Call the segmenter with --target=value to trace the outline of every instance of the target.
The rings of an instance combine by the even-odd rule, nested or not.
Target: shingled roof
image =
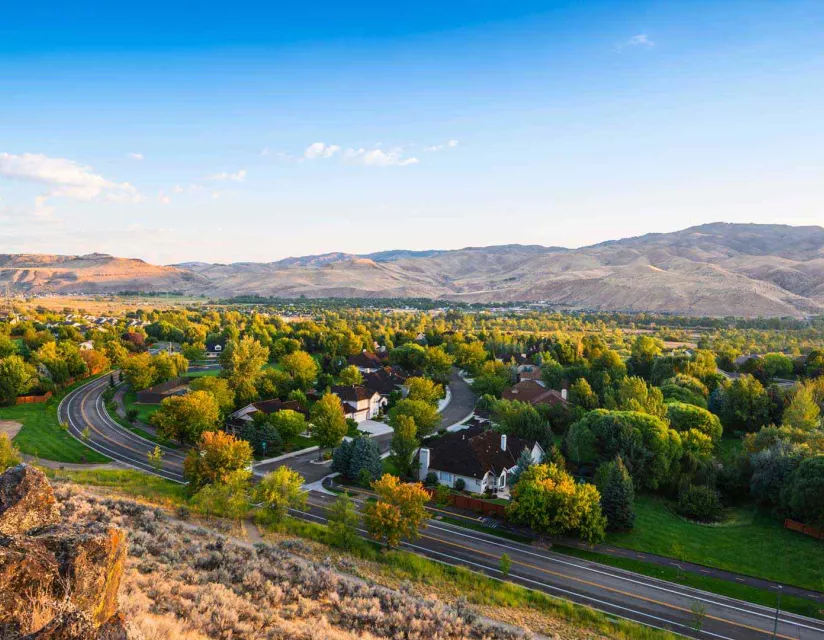
[[[532,450],[536,441],[526,441],[511,435],[506,435],[506,450],[502,449],[502,433],[489,429],[485,429],[480,425],[458,431],[449,432],[427,447],[430,451],[429,468],[441,471],[481,479],[490,471],[496,475],[517,465],[517,459],[525,448]]]
[[[534,405],[541,404],[567,404],[561,392],[553,389],[548,389],[538,382],[534,380],[524,380],[514,385],[502,393],[502,399],[513,401],[516,400]]]

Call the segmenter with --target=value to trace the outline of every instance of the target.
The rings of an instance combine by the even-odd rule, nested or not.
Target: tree
[[[326,394],[312,406],[310,422],[310,432],[319,445],[319,457],[323,448],[332,448],[338,446],[348,431],[348,427],[340,399],[334,394]]]
[[[744,375],[734,381],[723,393],[721,398],[720,415],[721,420],[725,427],[734,430],[755,431],[766,424],[769,419],[769,397],[761,383],[750,375]]]
[[[339,495],[335,501],[329,509],[328,520],[328,525],[331,541],[334,545],[344,549],[351,549],[355,544],[358,538],[357,528],[361,519],[349,494],[344,493]]]
[[[783,414],[783,424],[790,427],[807,431],[815,429],[820,425],[820,415],[821,411],[819,406],[815,400],[811,386],[806,384],[798,387]]]
[[[16,355],[12,355],[0,360],[0,404],[10,405],[14,404],[18,396],[23,395],[32,387],[36,380],[36,373],[35,369],[24,361],[22,357]]]
[[[429,499],[429,495],[419,483],[403,483],[395,476],[385,474],[373,483],[372,488],[378,495],[377,502],[366,503],[365,512],[365,522],[368,533],[376,540],[385,540],[388,547],[397,546],[402,538],[413,539],[418,536],[418,531],[426,517],[426,511],[424,506]]]
[[[207,432],[202,433],[197,446],[190,451],[184,462],[184,475],[194,487],[200,487],[206,484],[226,481],[232,472],[240,470],[246,470],[252,463],[252,449],[249,443],[234,436],[221,431]]]
[[[269,421],[277,431],[284,442],[288,442],[307,430],[308,426],[304,415],[296,411],[289,409],[284,409],[273,413],[269,417]]]
[[[598,405],[598,397],[593,391],[588,381],[584,378],[579,378],[571,384],[569,391],[569,396],[570,402],[587,410],[597,409]]]
[[[818,455],[807,459],[801,462],[782,491],[782,501],[785,507],[793,517],[807,524],[818,526],[824,525],[824,455]]]
[[[390,363],[406,371],[413,371],[421,369],[426,365],[426,349],[420,345],[411,342],[400,346],[392,350],[389,355]]]
[[[244,517],[249,509],[249,484],[251,473],[245,469],[235,469],[224,476],[221,481],[208,484],[201,487],[194,496],[193,503],[196,509],[208,517],[212,515],[216,515],[237,521]]]
[[[510,488],[514,487],[518,482],[522,474],[528,469],[535,464],[531,453],[528,449],[524,448],[520,454],[517,461],[515,470],[511,473],[508,481]]]
[[[507,553],[503,553],[500,559],[499,566],[500,571],[504,577],[508,576],[511,568],[512,562],[510,557]]]
[[[707,410],[693,405],[679,402],[671,402],[666,405],[666,415],[672,427],[680,432],[685,432],[691,429],[695,429],[709,436],[715,444],[720,442],[723,432],[723,428],[718,417]]]
[[[650,378],[654,361],[663,351],[663,343],[660,339],[649,336],[639,335],[635,340],[631,348],[631,355],[628,363],[632,374],[646,379]]]
[[[78,351],[80,356],[86,365],[89,375],[94,375],[101,373],[109,368],[110,364],[109,360],[103,352],[92,349]]]
[[[225,416],[233,410],[235,406],[235,393],[230,387],[227,379],[212,376],[202,376],[193,380],[190,385],[191,391],[204,391],[209,393],[216,399],[221,416]]]
[[[382,472],[382,463],[377,443],[368,436],[359,436],[348,441],[343,441],[336,449],[333,456],[332,470],[340,473],[349,480],[359,480],[363,479],[366,486],[379,477]]]
[[[450,374],[453,362],[453,358],[439,345],[434,347],[430,347],[425,350],[425,358],[424,371],[430,376],[439,380],[447,380]]]
[[[18,465],[22,462],[22,457],[19,450],[14,445],[9,437],[7,433],[0,433],[0,473],[11,467]]]
[[[614,398],[614,408],[627,411],[638,411],[661,417],[666,415],[667,410],[664,404],[663,394],[659,388],[648,385],[643,378],[635,376],[628,376],[618,381]]]
[[[566,434],[566,449],[570,460],[580,465],[584,463],[597,464],[611,460],[619,454],[639,487],[654,489],[674,481],[682,451],[681,439],[677,431],[671,429],[665,421],[660,418],[639,412],[610,411],[599,409],[588,413],[580,420],[572,425]]]
[[[768,378],[790,378],[793,374],[794,368],[793,359],[782,353],[767,353],[763,358],[765,372]]]
[[[148,462],[152,467],[156,471],[160,471],[162,467],[163,456],[163,452],[157,444],[153,450],[153,451],[147,453],[147,458]]]
[[[469,375],[475,375],[489,356],[482,342],[478,341],[473,341],[458,345],[455,354],[455,361],[458,366],[471,374]]]
[[[272,424],[271,416],[258,412],[253,415],[253,419],[245,424],[241,430],[240,437],[250,443],[256,456],[261,457],[276,455],[282,451],[283,445],[283,440],[277,428]]]
[[[340,384],[345,385],[361,385],[363,382],[363,375],[356,365],[350,365],[341,370],[339,377]]]
[[[444,387],[428,379],[420,377],[409,377],[406,382],[408,390],[407,398],[411,400],[419,400],[437,407],[440,399],[444,397]]]
[[[390,446],[390,460],[398,471],[402,478],[407,478],[411,476],[415,468],[415,453],[418,448],[417,429],[413,417],[406,415],[399,415],[395,421],[394,430]]]
[[[281,521],[290,509],[304,510],[306,503],[306,493],[302,489],[305,480],[299,473],[284,465],[265,475],[256,488],[255,494],[257,501],[265,505],[276,521]]]
[[[229,386],[234,390],[238,401],[242,403],[250,401],[257,397],[256,382],[261,374],[261,370],[268,360],[269,350],[253,338],[246,336],[238,342],[233,340],[228,342],[226,348],[221,356],[222,374],[229,382]]]
[[[291,377],[296,388],[304,390],[311,388],[317,376],[319,368],[317,363],[311,355],[303,351],[294,351],[296,352],[283,356],[280,361],[280,364],[283,368]]]
[[[203,432],[212,430],[218,425],[220,418],[218,403],[211,393],[204,391],[194,391],[184,395],[168,397],[162,401],[160,409],[152,415],[151,422],[157,428],[159,436],[169,439],[176,439],[182,442],[196,442]]]
[[[422,438],[433,433],[440,422],[440,416],[437,412],[436,407],[424,401],[405,398],[398,401],[388,414],[389,422],[393,427],[397,425],[400,416],[406,416],[410,417],[414,420],[417,430],[418,436]]]
[[[536,531],[554,535],[575,534],[585,541],[592,543],[603,540],[605,536],[606,519],[601,511],[599,491],[592,484],[577,484],[572,476],[553,463],[535,465],[526,470],[512,491],[512,499],[507,509],[507,515],[514,522],[524,524]]]
[[[601,495],[601,508],[607,519],[608,529],[614,531],[629,530],[634,527],[636,515],[634,505],[634,488],[632,478],[619,455],[614,460],[600,465],[595,477],[595,483]]]
[[[525,440],[537,440],[545,443],[549,440],[548,425],[546,421],[536,408],[528,403],[517,401],[500,400],[494,403],[493,411],[499,430],[504,433],[513,435]]]

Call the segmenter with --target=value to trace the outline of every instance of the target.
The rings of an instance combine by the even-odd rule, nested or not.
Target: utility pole
[[[777,585],[778,590],[778,594],[776,611],[774,624],[774,628],[772,638],[776,638],[777,634],[778,625],[781,602],[782,591],[783,587],[781,585]]]

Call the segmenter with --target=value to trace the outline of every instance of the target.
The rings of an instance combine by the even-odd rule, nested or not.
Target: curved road
[[[104,376],[74,390],[64,397],[58,408],[59,421],[66,423],[71,434],[95,451],[131,467],[183,484],[183,461],[186,455],[177,450],[160,446],[163,452],[162,467],[158,470],[149,464],[147,455],[155,449],[156,444],[126,429],[110,417],[104,406],[103,394],[109,385],[109,376]],[[83,433],[88,428],[88,439],[84,438]]]

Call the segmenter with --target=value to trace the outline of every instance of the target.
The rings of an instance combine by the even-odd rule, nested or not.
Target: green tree
[[[249,509],[250,479],[251,473],[244,469],[236,469],[226,474],[220,481],[202,486],[193,497],[193,504],[196,510],[208,517],[215,515],[237,521],[241,520],[247,513]]]
[[[406,382],[408,390],[407,398],[411,400],[420,400],[437,407],[440,399],[444,397],[444,390],[443,386],[425,378],[419,377],[409,377]]]
[[[453,358],[439,345],[434,347],[430,347],[425,350],[425,356],[424,371],[431,377],[441,380],[447,380],[450,374],[453,362]]]
[[[310,432],[319,445],[319,460],[324,448],[333,448],[339,445],[349,429],[340,399],[332,394],[326,394],[312,406],[310,421]]]
[[[798,387],[792,397],[791,401],[785,409],[783,415],[783,425],[802,430],[810,431],[820,426],[820,408],[815,399],[813,393],[811,386],[806,384]]]
[[[221,431],[207,432],[202,433],[196,447],[191,449],[184,462],[184,475],[193,487],[200,487],[206,484],[217,483],[225,483],[233,472],[247,469],[251,464],[253,456],[251,447],[249,443],[230,434]]]
[[[235,406],[235,394],[229,385],[228,380],[213,376],[202,376],[193,380],[190,385],[191,391],[204,391],[209,393],[216,399],[221,416],[225,416],[233,410]]]
[[[487,360],[489,356],[482,342],[478,341],[473,341],[457,345],[455,356],[455,361],[458,366],[473,375],[479,372],[482,365]]]
[[[709,436],[715,444],[720,442],[723,432],[723,428],[718,417],[707,410],[693,405],[679,402],[671,402],[666,405],[666,415],[672,427],[679,432],[685,432],[691,429],[695,429]]]
[[[595,478],[595,483],[601,495],[601,508],[607,519],[608,529],[615,531],[630,530],[634,527],[636,516],[634,504],[634,488],[632,478],[619,455],[612,461],[603,463],[598,468]]]
[[[14,445],[9,437],[7,433],[0,433],[0,473],[11,467],[18,465],[22,462],[22,457],[19,450]]]
[[[511,569],[512,562],[510,557],[507,553],[503,553],[500,559],[499,566],[500,571],[504,577],[508,576]]]
[[[664,403],[663,394],[659,388],[648,385],[643,378],[636,376],[628,376],[618,381],[614,397],[615,406],[610,408],[628,411],[637,411],[660,417],[665,417],[667,410]]]
[[[284,409],[270,414],[269,421],[277,430],[284,442],[289,442],[299,435],[307,431],[308,426],[304,415],[296,411],[288,409]]]
[[[549,439],[548,425],[546,421],[536,408],[528,403],[517,401],[498,400],[494,405],[493,412],[500,431],[516,436],[525,440],[537,440],[545,444]]]
[[[156,445],[153,451],[147,453],[147,458],[148,462],[152,467],[156,471],[160,471],[162,467],[163,457],[163,452],[160,447]]]
[[[266,506],[276,521],[281,521],[289,509],[304,510],[306,505],[307,494],[302,488],[305,480],[299,473],[284,465],[265,475],[255,489],[256,500]]]
[[[262,412],[253,413],[253,419],[245,424],[241,430],[240,437],[250,443],[253,449],[254,454],[259,457],[270,457],[274,455],[278,455],[282,450],[283,446],[283,440],[277,428],[272,424],[271,415],[267,415]]]
[[[360,522],[360,518],[353,501],[348,494],[344,493],[339,495],[328,511],[328,526],[332,544],[344,549],[350,549],[354,547],[358,538],[357,528]]]
[[[417,430],[418,436],[422,438],[433,433],[440,422],[440,416],[437,412],[436,407],[424,401],[405,398],[398,401],[388,414],[389,422],[393,427],[397,425],[400,416],[409,416],[414,420]]]
[[[350,365],[341,370],[339,377],[340,384],[345,385],[361,385],[363,382],[363,375],[356,365]]]
[[[818,526],[824,525],[824,455],[818,455],[802,461],[792,475],[789,481],[782,490],[782,502],[793,517],[807,524]]]
[[[217,401],[211,393],[204,391],[194,391],[184,395],[168,397],[162,401],[160,408],[151,416],[151,421],[162,438],[171,439],[176,439],[182,442],[196,442],[203,432],[214,429],[220,421],[220,413]]]
[[[228,341],[225,351],[221,354],[222,374],[229,382],[229,386],[235,391],[237,402],[244,403],[254,400],[257,396],[256,383],[261,374],[262,367],[268,362],[269,350],[252,337],[247,336],[237,341]]]
[[[340,473],[350,480],[356,480],[365,479],[367,486],[382,474],[382,463],[377,443],[369,437],[359,436],[348,441],[343,441],[334,452],[332,470]]]
[[[22,357],[16,355],[12,355],[0,360],[0,404],[11,405],[15,403],[17,397],[23,395],[32,388],[36,381],[36,370],[24,361]]]
[[[297,351],[281,358],[280,363],[283,368],[291,377],[296,388],[303,390],[311,388],[317,377],[319,369],[318,365],[314,358],[309,354],[303,351]]]
[[[575,534],[585,541],[592,543],[602,541],[605,536],[606,519],[601,511],[599,491],[592,484],[577,484],[572,476],[553,463],[535,465],[526,470],[512,491],[512,499],[507,509],[507,515],[514,522],[524,524],[536,531],[554,535]]]
[[[374,539],[385,541],[388,547],[397,546],[402,538],[413,539],[418,536],[418,531],[427,517],[424,504],[429,500],[429,495],[419,483],[403,483],[395,476],[385,474],[371,486],[378,495],[378,501],[367,503],[364,512],[366,529]]]
[[[569,391],[569,398],[572,403],[583,408],[585,410],[592,410],[597,408],[599,403],[597,397],[589,383],[585,378],[579,378],[571,384]]]
[[[655,360],[663,351],[663,343],[660,339],[649,336],[639,335],[632,344],[629,365],[632,374],[649,380],[652,371],[652,367]]]
[[[769,397],[761,383],[751,375],[744,375],[734,381],[723,393],[721,397],[720,418],[725,427],[734,430],[755,431],[769,422]]]
[[[390,448],[390,460],[403,478],[410,478],[415,468],[415,454],[418,448],[417,429],[413,417],[406,415],[400,415],[396,417]]]

